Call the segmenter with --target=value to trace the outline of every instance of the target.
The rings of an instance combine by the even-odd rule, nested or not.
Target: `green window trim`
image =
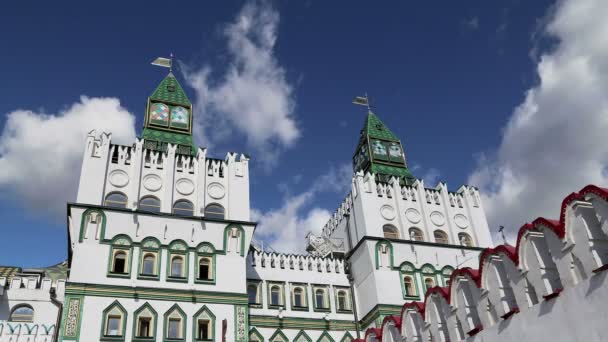
[[[294,341],[295,342],[300,342],[302,338],[305,339],[306,342],[312,342],[312,339],[308,336],[304,330],[300,330],[298,334],[295,336]]]
[[[331,312],[331,303],[329,291],[329,286],[325,285],[312,285],[313,307],[313,311],[318,312]],[[321,307],[321,308],[317,306],[316,293],[317,290],[321,290],[324,292],[324,296],[323,300],[325,305],[327,305],[327,307]]]
[[[335,342],[335,341],[327,331],[324,331],[319,337],[317,340],[317,342],[324,342],[323,339],[325,338],[331,342]]]
[[[138,309],[134,313],[134,317],[132,333],[132,342],[139,342],[156,341],[156,337],[158,318],[157,312],[153,308],[147,301]],[[138,323],[140,314],[147,309],[152,313],[152,319],[153,323],[151,327],[152,337],[141,337],[137,336]]]
[[[352,298],[351,294],[350,289],[351,288],[347,287],[334,286],[334,291],[335,303],[336,313],[352,313],[353,311]],[[338,295],[340,291],[345,291],[346,293],[346,304],[347,308],[345,309],[340,309],[339,306],[339,299]]]
[[[84,296],[80,295],[72,295],[66,294],[64,301],[64,309],[62,310],[62,314],[61,323],[59,327],[59,336],[61,336],[61,340],[66,339],[79,340],[80,334],[84,300]],[[76,331],[76,335],[66,335],[65,330],[67,317],[72,307],[71,304],[74,302],[78,302],[78,315]]]
[[[284,282],[267,282],[267,292],[268,308],[271,309],[286,308],[285,301],[285,286]],[[279,286],[280,292],[280,302],[278,305],[272,304],[271,291],[272,287],[276,286],[274,285]]]
[[[147,238],[142,241],[139,248],[139,252],[140,252],[138,265],[137,278],[143,280],[151,280],[156,281],[160,280],[161,260],[161,255],[160,242],[155,238]],[[156,275],[149,275],[143,274],[143,264],[144,258],[147,253],[155,253],[156,261]],[[156,247],[152,246],[156,243]]]
[[[262,291],[260,291],[261,286],[262,282],[261,280],[256,280],[248,279],[246,284],[247,286],[247,290],[248,306],[252,308],[262,308],[263,304]],[[251,285],[252,287],[252,285],[256,287],[256,303],[250,303],[249,300],[249,294],[248,290]]]
[[[253,336],[259,340],[260,342],[264,342],[264,339],[262,334],[254,327],[253,327],[249,330],[248,335],[249,341],[251,341]]]
[[[203,307],[194,314],[193,319],[193,333],[192,337],[193,341],[215,341],[215,327],[216,317],[204,304]],[[199,317],[203,315],[203,314],[207,314],[209,322],[210,332],[209,338],[204,340],[198,338],[197,334],[198,330],[198,325]]]
[[[170,307],[164,315],[163,328],[163,342],[185,341],[186,339],[187,316],[184,312],[179,306],[178,304],[174,304],[171,308]],[[171,316],[176,311],[181,318],[181,338],[169,338],[168,335],[169,316]]]
[[[454,271],[454,268],[450,266],[446,266],[442,268],[440,272],[442,277],[443,282],[443,286],[448,286],[448,281],[450,280],[451,276],[451,275]]]
[[[245,251],[245,231],[242,226],[237,224],[231,223],[224,230],[224,238],[223,249],[226,254],[228,250],[228,242],[230,238],[229,234],[232,228],[237,228],[240,232],[240,248],[239,255],[242,256],[246,256]]]
[[[166,278],[165,278],[167,282],[178,282],[187,283],[189,280],[189,275],[190,271],[189,266],[190,252],[188,246],[184,241],[180,240],[175,240],[169,244],[167,251]],[[181,256],[183,259],[183,276],[175,277],[177,276],[172,276],[172,259],[177,256]]]
[[[131,276],[133,248],[131,240],[128,236],[124,235],[118,235],[112,239],[112,243],[111,246],[108,260],[107,277],[124,278],[130,278]],[[127,271],[124,273],[117,273],[113,271],[115,251],[124,251],[127,255],[125,267]]]
[[[377,271],[380,267],[379,262],[379,257],[381,245],[387,245],[388,247],[389,255],[390,269],[394,268],[394,258],[393,247],[391,242],[387,240],[381,240],[376,243],[375,248],[375,264]]]
[[[198,284],[205,284],[216,285],[216,258],[215,254],[205,253],[198,253],[197,251],[196,256],[194,282]],[[211,279],[200,279],[199,276],[200,260],[203,258],[209,258],[211,261],[210,265],[211,269]]]
[[[437,276],[439,272],[432,265],[427,263],[427,264],[422,265],[420,268],[421,280],[422,280],[421,287],[425,290],[422,292],[426,293],[427,289],[425,279],[428,278],[432,278],[434,283],[434,286],[439,286],[438,278]],[[432,273],[431,271],[425,271],[425,268],[430,269],[432,269]]]
[[[307,284],[303,283],[292,283],[291,282],[290,287],[291,310],[296,311],[309,311],[309,305],[308,288]],[[304,305],[302,306],[296,306],[295,303],[295,292],[296,288],[301,288],[303,291],[303,295]]]
[[[98,209],[94,209],[88,208],[90,209],[85,210],[82,215],[81,218],[81,222],[79,234],[79,242],[83,242],[84,240],[84,235],[86,223],[86,220],[89,215],[89,214],[94,212],[99,214],[102,221],[101,222],[100,240],[103,240],[105,234],[106,218],[105,214],[102,210]]]
[[[127,320],[128,318],[127,312],[124,308],[118,301],[115,301],[105,309],[102,314],[102,321],[100,335],[100,341],[125,341]],[[107,321],[109,313],[116,308],[121,312],[121,336],[112,336],[106,335]]]
[[[269,339],[269,342],[274,342],[277,337],[282,339],[282,341],[287,342],[289,342],[289,340],[286,336],[282,331],[281,329],[277,329],[271,336]]]

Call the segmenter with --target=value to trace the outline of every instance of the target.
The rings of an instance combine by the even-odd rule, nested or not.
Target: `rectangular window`
[[[151,332],[151,319],[148,317],[143,317],[145,318],[140,318],[138,324],[138,337],[152,337]]]
[[[176,339],[181,338],[181,319],[171,318],[168,323],[168,338],[174,338]]]
[[[119,316],[109,316],[108,319],[107,324],[106,335],[109,336],[121,336],[120,326],[121,322],[121,317]]]
[[[199,320],[198,322],[197,339],[200,340],[208,340],[210,339],[209,332],[209,321],[207,320]]]

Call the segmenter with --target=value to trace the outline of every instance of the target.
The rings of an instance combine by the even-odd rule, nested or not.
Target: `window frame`
[[[351,292],[349,287],[346,287],[334,286],[335,304],[337,314],[338,313],[352,313],[353,308]],[[344,291],[346,295],[345,300],[346,308],[344,309],[340,309],[339,300],[339,293]]]
[[[416,267],[412,263],[408,262],[403,262],[399,268],[400,284],[401,284],[403,299],[412,300],[419,300],[421,291],[420,290],[420,286],[417,274],[418,273]],[[405,277],[409,277],[413,279],[412,287],[415,293],[410,295],[407,294],[405,283]]]
[[[195,207],[192,201],[185,199],[177,199],[172,205],[172,214],[174,215],[186,217],[190,217],[194,216],[195,212]],[[190,204],[192,209],[190,215],[186,215],[182,213],[176,213],[176,209],[176,205],[180,203],[188,203]],[[179,208],[177,211],[183,211],[185,212],[186,210]]]
[[[178,304],[174,304],[171,308],[170,307],[164,315],[163,328],[163,342],[180,341],[185,341],[186,339],[187,316],[184,312],[179,306]],[[180,316],[180,323],[181,337],[177,338],[170,337],[168,336],[169,332],[169,328],[170,320],[175,319],[171,316],[175,313]]]
[[[435,229],[433,232],[433,238],[435,243],[444,244],[450,244],[449,235],[444,231],[440,229]],[[443,235],[443,237],[438,239],[443,240],[441,241],[438,240],[437,234]]]
[[[161,248],[160,242],[154,238],[145,238],[142,242],[139,250],[140,252],[137,277],[138,279],[147,280],[160,280],[161,259],[160,246]],[[144,267],[143,266],[145,256],[149,254],[153,254],[156,259],[155,270],[155,274],[151,275],[143,274]],[[156,247],[151,247],[150,244],[152,243],[156,244]]]
[[[104,197],[103,206],[111,208],[128,208],[128,196],[122,192],[118,191],[114,191],[109,193]],[[124,196],[125,199],[124,206],[117,206],[107,205],[108,200],[108,196],[109,197],[113,195],[120,195]],[[110,203],[117,203],[122,204],[122,202],[114,201],[110,200]]]
[[[187,283],[189,279],[189,263],[190,255],[188,245],[184,242],[180,240],[172,241],[167,250],[167,260],[165,280],[169,282],[180,282]],[[175,257],[181,257],[183,261],[182,268],[182,276],[172,276],[172,262]]]
[[[131,278],[132,264],[133,246],[131,241],[129,237],[120,235],[113,238],[111,244],[108,261],[107,273],[107,277],[120,278]],[[125,266],[126,272],[120,273],[114,271],[114,259],[116,254],[121,252],[126,253],[125,262]]]
[[[216,284],[216,258],[215,254],[209,253],[205,253],[197,252],[196,256],[195,275],[195,283],[202,284]],[[200,267],[200,263],[202,259],[209,259],[210,263],[209,268],[210,266],[210,279],[200,279],[199,276]]]
[[[203,211],[204,213],[204,217],[209,219],[218,220],[226,220],[226,210],[224,206],[219,203],[215,202],[213,202],[206,205]],[[209,206],[210,207],[214,207],[213,206],[219,207],[223,210],[221,218],[217,217],[211,217],[208,215],[207,215]],[[218,212],[212,212],[214,211],[210,212],[213,214],[218,214]]]
[[[134,342],[155,341],[157,336],[156,335],[158,319],[158,314],[148,302],[146,302],[134,312],[134,316],[132,337],[132,341]],[[152,315],[151,319],[152,322],[150,326],[151,336],[149,337],[138,336],[139,326],[139,322],[140,314],[147,309]]]
[[[100,337],[100,341],[125,341],[126,335],[126,329],[128,314],[124,307],[117,301],[114,301],[103,311],[102,316],[101,328]],[[119,330],[121,334],[119,335],[108,335],[108,330],[109,318],[112,314],[115,309],[119,311],[120,315],[120,326]]]
[[[13,322],[28,323],[32,323],[34,322],[35,312],[34,308],[31,305],[27,304],[16,304],[10,311],[8,322]],[[30,310],[31,310],[31,319],[29,320],[22,320],[24,319],[15,320],[14,321],[13,316],[18,309],[23,309],[21,308],[26,308]]]
[[[138,207],[137,205],[138,210],[145,212],[158,213],[162,212],[162,202],[158,197],[151,195],[148,195],[141,197],[138,202]],[[147,199],[153,199],[157,201],[158,201],[158,206],[148,205],[142,205],[142,202]],[[143,207],[154,207],[159,209],[157,210],[148,210],[141,208]]]
[[[391,224],[384,224],[382,227],[383,233],[383,237],[387,239],[400,239],[400,234],[399,229],[395,226]],[[388,233],[385,231],[385,228],[389,228],[389,229],[394,231],[389,233],[390,234],[394,235],[393,236],[389,236],[385,235]]]
[[[304,283],[292,283],[291,282],[290,287],[291,310],[296,311],[309,311],[308,296],[308,284]],[[297,289],[301,289],[302,291],[303,306],[296,306],[295,303],[295,291]]]
[[[196,312],[193,316],[193,333],[192,337],[193,341],[215,341],[215,333],[216,317],[213,313],[207,306],[203,305],[203,307]],[[198,324],[201,319],[200,317],[204,314],[207,314],[209,323],[208,330],[209,328],[209,339],[198,339]]]
[[[417,227],[410,227],[408,230],[408,239],[411,241],[425,242],[424,234],[423,230]],[[413,230],[418,231],[420,234],[421,239],[420,240],[416,239],[412,239],[412,235],[411,233]]]
[[[459,232],[458,235],[458,242],[460,246],[465,247],[475,247],[475,244],[471,235],[465,232]],[[464,244],[463,245],[461,236],[463,236],[467,237],[464,239],[468,241],[468,244]]]
[[[262,300],[262,294],[260,290],[261,286],[260,286],[262,282],[259,280],[254,280],[248,279],[247,282],[247,291],[249,307],[256,308],[261,308],[263,307]],[[254,303],[250,303],[249,300],[249,291],[248,291],[250,286],[255,286],[256,288],[256,302]]]
[[[272,309],[285,308],[285,284],[286,283],[282,282],[270,281],[272,282],[267,282],[268,306],[269,309]],[[279,304],[272,304],[272,289],[275,285],[279,287]]]
[[[421,281],[422,281],[421,285],[424,290],[425,294],[428,289],[426,283],[426,279],[429,278],[433,280],[434,287],[435,286],[439,286],[439,282],[437,276],[437,271],[432,265],[428,264],[424,264],[420,269],[421,277]],[[432,272],[424,271],[426,270],[432,270]]]
[[[323,285],[320,284],[316,285],[312,285],[313,307],[313,311],[318,312],[330,312],[331,310],[331,302],[329,292],[329,286],[327,285]],[[322,307],[318,307],[317,300],[317,291],[323,291],[323,301],[326,306]]]

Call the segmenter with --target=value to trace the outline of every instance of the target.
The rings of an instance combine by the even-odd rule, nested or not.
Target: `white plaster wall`
[[[271,328],[262,328],[256,327],[256,329],[259,333],[263,335],[265,341],[269,341],[269,338],[275,333],[277,329]],[[346,331],[338,331],[331,330],[327,331],[336,342],[340,342],[346,333]],[[318,340],[324,331],[320,330],[306,330],[306,334],[311,338],[313,342]],[[291,341],[296,337],[300,330],[292,329],[280,329],[285,334],[287,338]],[[354,331],[350,331],[351,336],[356,338],[356,334]]]

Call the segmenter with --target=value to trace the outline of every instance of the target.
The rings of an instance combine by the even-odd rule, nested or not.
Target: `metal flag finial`
[[[506,241],[506,238],[504,232],[505,227],[501,225],[500,225],[498,230],[501,234],[502,240],[503,240],[503,244],[507,245]]]
[[[150,64],[167,68],[169,68],[171,73],[172,69],[172,63],[173,55],[171,52],[170,57],[171,58],[158,57]]]
[[[366,106],[368,109],[368,111],[371,111],[371,107],[368,95],[366,92],[364,96],[357,96],[354,98],[352,103],[358,105]]]

